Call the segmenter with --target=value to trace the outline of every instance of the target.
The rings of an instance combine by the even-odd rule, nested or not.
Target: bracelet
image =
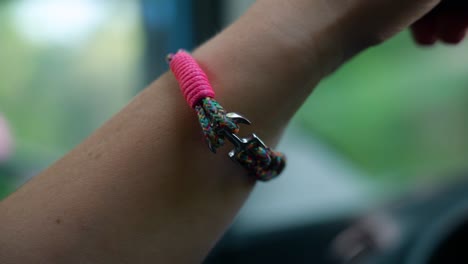
[[[234,145],[234,149],[227,155],[233,160],[247,169],[249,175],[260,181],[267,181],[272,179],[279,175],[283,170],[285,166],[285,157],[282,153],[274,151],[270,148],[266,146],[258,136],[254,134],[246,138],[242,138],[238,136],[240,123],[250,125],[251,123],[248,119],[236,113],[227,113],[224,109],[218,102],[214,100],[215,94],[206,74],[191,55],[184,50],[180,50],[175,54],[169,54],[167,60],[174,75],[187,102],[196,112],[206,141],[210,150],[215,154],[217,149],[223,146],[226,139]]]

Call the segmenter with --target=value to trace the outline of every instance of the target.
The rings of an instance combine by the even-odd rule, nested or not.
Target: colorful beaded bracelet
[[[228,153],[229,157],[247,169],[249,175],[260,181],[267,181],[273,179],[281,173],[285,166],[285,157],[282,153],[276,152],[266,146],[258,136],[254,134],[246,138],[242,138],[238,136],[240,123],[250,125],[251,123],[247,118],[235,113],[227,113],[219,103],[214,100],[215,93],[205,73],[191,55],[185,51],[181,50],[174,54],[169,54],[167,58],[169,65],[179,84],[181,90],[187,102],[196,112],[205,138],[210,150],[215,154],[217,149],[224,145],[226,139],[232,143],[235,148]]]

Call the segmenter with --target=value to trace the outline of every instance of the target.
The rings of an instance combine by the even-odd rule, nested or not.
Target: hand
[[[303,47],[302,55],[319,51],[324,58],[318,58],[325,64],[326,74],[340,65],[348,58],[369,47],[380,43],[384,41],[410,26],[437,6],[441,0],[307,0],[258,0],[250,12],[256,13],[256,17],[250,19],[252,24],[261,21],[266,21],[272,25],[273,30],[280,32],[279,38],[289,39],[289,43],[299,48]],[[332,58],[330,54],[335,54],[341,58]],[[318,54],[312,54],[315,58]]]
[[[359,48],[366,48],[370,45],[378,44],[393,36],[397,33],[405,29],[424,15],[428,13],[441,2],[438,0],[369,0],[360,0],[336,1],[322,1],[328,2],[331,10],[338,10],[339,14],[337,17],[343,32],[351,43],[357,43]]]
[[[412,30],[415,41],[422,45],[431,45],[435,43],[439,40],[449,44],[456,44],[460,42],[465,38],[468,25],[468,5],[465,1],[449,0],[445,0],[438,7],[415,23],[412,27]]]

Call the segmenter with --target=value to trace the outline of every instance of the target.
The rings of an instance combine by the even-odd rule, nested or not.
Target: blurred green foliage
[[[15,185],[14,179],[13,177],[14,173],[11,168],[11,166],[7,166],[3,165],[4,166],[0,166],[0,200],[1,200],[9,194],[14,189]]]
[[[0,111],[9,122],[15,139],[15,153],[11,162],[20,166],[9,172],[21,178],[21,174],[32,174],[62,155],[82,140],[126,103],[141,85],[139,73],[141,45],[141,37],[138,4],[130,2],[114,3],[107,19],[92,29],[91,33],[83,42],[66,45],[59,43],[43,43],[31,41],[20,31],[15,23],[13,8],[20,1],[0,2],[0,35],[2,40],[0,47]],[[8,175],[0,171],[0,197],[6,190]],[[42,30],[41,25],[38,20],[37,30]]]
[[[449,47],[441,45],[431,48],[419,48],[412,40],[407,31],[383,45],[366,51],[323,81],[299,113],[297,119],[309,131],[319,137],[349,158],[370,174],[375,176],[400,180],[421,176],[430,177],[463,168],[468,157],[468,124],[467,120],[468,106],[468,46]]]

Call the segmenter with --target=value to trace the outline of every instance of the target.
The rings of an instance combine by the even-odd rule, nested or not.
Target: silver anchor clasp
[[[247,138],[241,138],[236,133],[229,129],[221,127],[218,127],[216,132],[221,136],[230,141],[234,145],[234,149],[229,152],[228,155],[232,160],[241,165],[249,171],[250,175],[261,181],[268,181],[278,176],[283,170],[285,166],[285,157],[280,153],[272,152],[256,134],[252,134]],[[250,125],[251,123],[248,119],[236,113],[229,113],[225,115],[237,124],[245,124]]]
[[[236,134],[229,131],[225,129],[220,129],[219,132],[224,135],[226,139],[227,139],[234,145],[234,149],[229,152],[228,155],[231,159],[237,162],[236,156],[239,153],[247,150],[247,146],[251,145],[253,143],[260,147],[267,148],[263,142],[256,134],[252,134],[249,138],[241,138]],[[251,122],[246,118],[239,114],[231,112],[225,115],[232,120],[237,124],[244,124],[251,125]]]

